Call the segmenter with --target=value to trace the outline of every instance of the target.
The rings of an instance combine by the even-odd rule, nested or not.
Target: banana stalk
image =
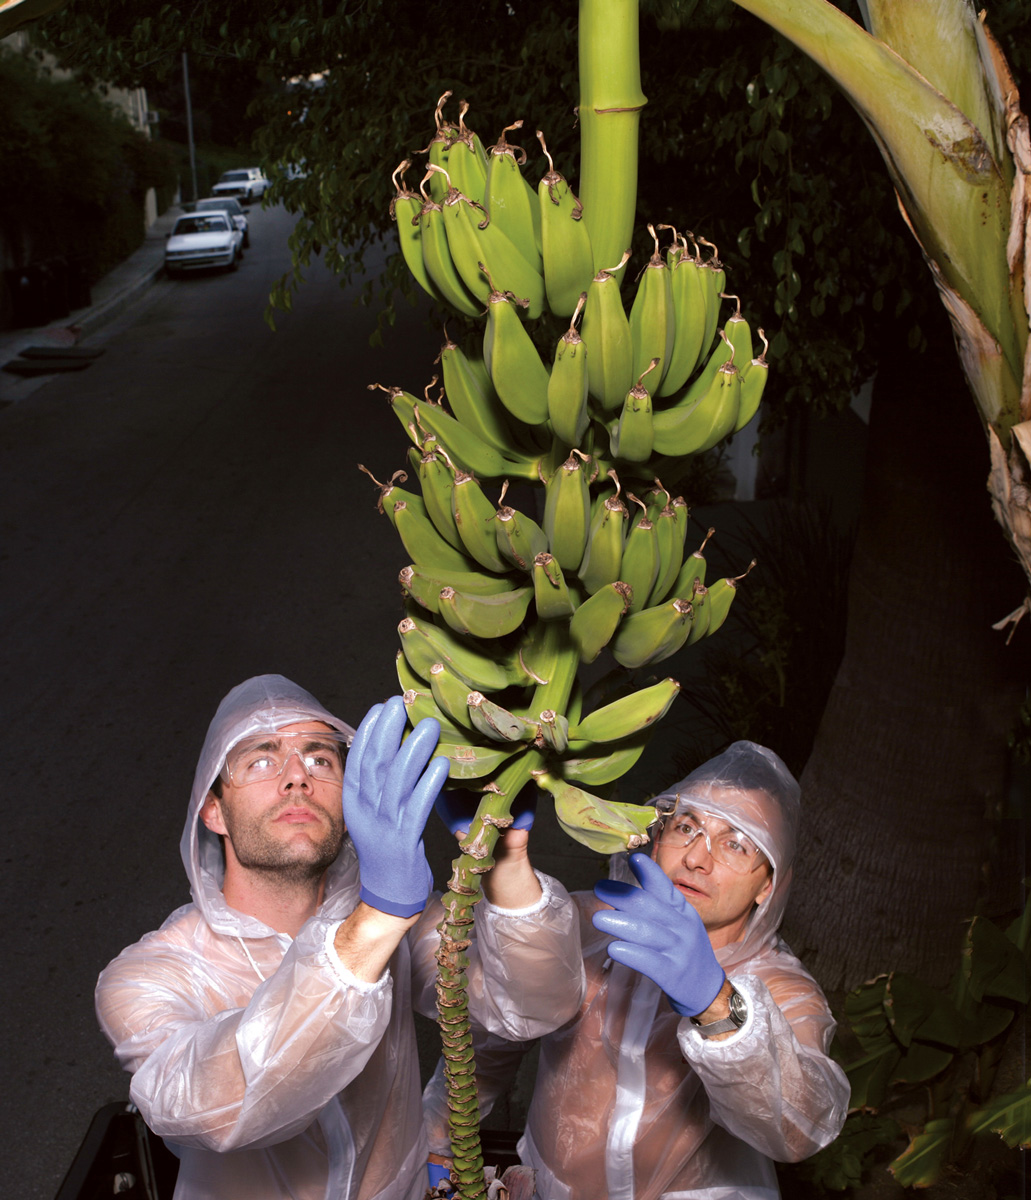
[[[597,270],[609,263],[617,263],[631,243],[636,203],[638,146],[640,113],[647,102],[640,85],[638,0],[581,0],[579,10],[579,59],[581,150],[580,196]]]

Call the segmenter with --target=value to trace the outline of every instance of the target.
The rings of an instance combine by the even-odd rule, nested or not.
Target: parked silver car
[[[237,199],[230,197],[212,197],[201,199],[195,202],[192,211],[196,212],[207,211],[224,211],[230,216],[233,222],[243,235],[243,249],[249,248],[250,242],[248,217]]]
[[[224,211],[186,214],[178,218],[168,237],[165,252],[165,271],[170,276],[189,270],[211,268],[235,269],[242,252],[243,235]]]
[[[249,203],[262,197],[269,184],[258,168],[241,168],[226,171],[212,189],[212,194],[216,196],[231,196],[237,198],[242,203]]]

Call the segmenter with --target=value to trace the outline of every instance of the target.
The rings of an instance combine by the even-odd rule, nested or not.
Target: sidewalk
[[[0,367],[29,346],[69,346],[82,343],[120,313],[155,281],[163,267],[165,236],[183,210],[173,205],[151,225],[141,246],[127,259],[114,268],[91,288],[91,304],[41,327],[5,330],[0,330]],[[17,399],[49,377],[45,375],[23,379],[9,374],[0,374],[5,399]]]

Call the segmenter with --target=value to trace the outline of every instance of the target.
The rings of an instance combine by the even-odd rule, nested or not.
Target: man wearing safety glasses
[[[423,847],[423,828],[447,772],[447,760],[432,759],[440,727],[424,720],[401,746],[407,716],[400,696],[372,708],[356,733],[290,680],[270,674],[248,680],[227,694],[214,716],[199,760],[181,848],[194,899],[108,965],[97,986],[97,1014],[121,1064],[133,1074],[129,1093],[150,1127],[180,1156],[175,1200],[422,1200],[427,1146],[420,1107],[420,1080],[412,1011],[435,1016],[436,926],[442,915]],[[546,1032],[575,1013],[583,990],[575,909],[561,885],[531,869],[523,829],[504,833],[468,952],[471,1014],[478,1027],[501,1039]]]
[[[827,1054],[835,1026],[821,990],[778,935],[791,881],[799,808],[799,786],[776,754],[751,742],[738,742],[656,798],[661,821],[653,828],[651,853],[614,856],[608,880],[577,894],[587,984],[577,1017],[541,1040],[539,1066],[520,1157],[536,1170],[537,1196],[544,1200],[770,1200],[780,1195],[773,1161],[801,1161],[834,1139],[845,1119],[850,1090],[844,1074]],[[476,1058],[482,1110],[503,1090],[512,1074],[513,1046],[486,1036]],[[424,1096],[434,1152],[446,1149],[436,1079]]]

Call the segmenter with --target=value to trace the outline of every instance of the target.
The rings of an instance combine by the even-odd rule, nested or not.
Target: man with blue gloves
[[[423,846],[424,825],[447,773],[447,760],[433,759],[439,728],[423,721],[401,746],[407,715],[399,696],[371,709],[356,733],[295,684],[270,674],[248,680],[225,696],[210,726],[198,765],[181,848],[194,899],[110,963],[98,981],[96,1000],[100,1023],[132,1080],[129,1093],[152,1130],[164,1138],[181,1160],[175,1200],[422,1200],[427,1146],[421,1115],[413,1009],[435,1016],[436,926],[441,916]],[[488,1037],[526,1039],[549,1031],[576,1012],[582,993],[578,925],[572,902],[558,883],[532,871],[520,831],[486,884],[469,957],[471,1016]]]
[[[789,893],[799,810],[799,786],[776,754],[751,742],[738,742],[655,799],[661,821],[653,828],[651,853],[615,856],[608,880],[574,897],[579,913],[587,992],[575,1018],[541,1040],[539,1066],[520,1155],[536,1172],[536,1196],[544,1200],[771,1200],[779,1195],[774,1163],[804,1159],[835,1138],[846,1116],[850,1088],[842,1071],[827,1055],[835,1024],[819,987],[777,934]],[[476,1048],[482,1113],[510,1082],[516,1047],[485,1033]],[[439,1082],[435,1076],[424,1096],[433,1150],[439,1156],[447,1150]]]

